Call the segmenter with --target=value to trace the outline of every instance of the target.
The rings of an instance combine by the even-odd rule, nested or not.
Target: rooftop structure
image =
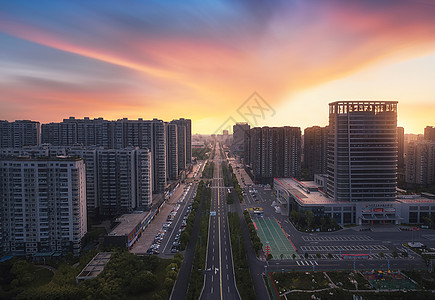
[[[109,262],[112,254],[111,252],[100,252],[92,259],[80,273],[76,278],[76,282],[79,283],[80,281],[92,279],[96,278],[104,269],[106,264]]]

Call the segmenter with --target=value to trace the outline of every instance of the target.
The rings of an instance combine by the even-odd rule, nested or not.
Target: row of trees
[[[247,223],[248,229],[252,243],[254,249],[258,257],[258,252],[263,249],[263,245],[260,239],[257,234],[257,232],[253,223],[250,215],[248,211],[244,210],[246,211],[243,212],[246,223]]]
[[[182,233],[180,237],[180,250],[184,250],[188,243],[190,239],[191,231],[192,233],[194,223],[196,216],[196,212],[199,206],[201,199],[204,187],[204,181],[201,180],[198,186],[197,191],[192,204],[192,208],[190,213],[186,221],[186,227],[184,231]]]
[[[203,285],[204,275],[201,271],[205,269],[206,256],[208,237],[209,221],[211,201],[211,188],[207,187],[204,190],[203,204],[200,217],[199,232],[198,236],[199,240],[196,244],[194,257],[191,275],[190,277],[188,289],[186,297],[188,299],[198,299],[200,295]]]
[[[237,213],[228,212],[228,218],[230,230],[231,243],[233,258],[234,267],[237,287],[239,291],[240,295],[242,299],[257,299],[253,288],[253,284],[248,262],[247,255],[240,226],[240,220]]]
[[[214,168],[214,162],[210,161],[208,161],[202,173],[202,177],[204,178],[208,178],[209,179],[213,178]]]
[[[229,168],[231,168],[231,165],[228,165],[227,161],[226,160],[221,163],[223,175],[224,185],[227,187],[231,186],[232,182],[231,174]]]
[[[315,230],[324,231],[331,231],[340,229],[340,227],[337,223],[332,217],[322,216],[316,216],[311,210],[307,210],[303,213],[295,210],[290,211],[290,219],[296,228],[301,231],[311,231]]]
[[[207,147],[203,147],[199,148],[192,148],[192,156],[197,158],[199,160],[205,160],[209,158],[209,156],[211,149]]]
[[[50,283],[40,286],[26,289],[21,293],[15,296],[14,299],[125,299],[129,297],[140,297],[144,299],[168,299],[171,291],[183,258],[182,254],[176,254],[173,260],[160,259],[156,256],[150,256],[140,257],[123,250],[119,250],[114,252],[109,262],[103,271],[97,278],[81,282],[77,285],[75,278],[84,266],[80,265],[75,267],[64,263],[57,268],[56,273]],[[17,265],[20,269],[25,262],[21,261]]]

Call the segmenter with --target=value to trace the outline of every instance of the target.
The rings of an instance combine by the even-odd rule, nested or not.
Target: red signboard
[[[383,212],[383,208],[373,208],[373,212]]]

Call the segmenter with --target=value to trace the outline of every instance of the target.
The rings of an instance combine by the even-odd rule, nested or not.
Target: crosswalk
[[[368,236],[358,236],[351,235],[347,236],[302,236],[303,241],[371,241],[375,240],[372,237]]]
[[[297,265],[300,266],[317,266],[318,264],[318,262],[317,261],[307,260],[296,260]]]
[[[433,234],[426,234],[424,235],[420,235],[424,238],[430,240],[435,240],[435,235]]]

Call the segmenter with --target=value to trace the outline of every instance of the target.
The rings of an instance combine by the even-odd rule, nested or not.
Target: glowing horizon
[[[273,118],[264,118],[256,125],[309,127],[328,123],[328,103],[338,100],[399,100],[398,125],[404,127],[406,133],[422,133],[425,126],[435,126],[435,87],[432,82],[435,77],[435,5],[429,1],[348,1],[342,0],[276,1],[238,1],[140,2],[90,1],[44,1],[36,3],[29,1],[0,2],[0,120],[31,119],[43,123],[60,121],[70,116],[95,118],[102,117],[109,120],[124,118],[162,119],[168,121],[182,117],[192,119],[192,133],[213,133],[231,116],[237,121],[244,121],[235,111],[255,90],[277,111]]]

